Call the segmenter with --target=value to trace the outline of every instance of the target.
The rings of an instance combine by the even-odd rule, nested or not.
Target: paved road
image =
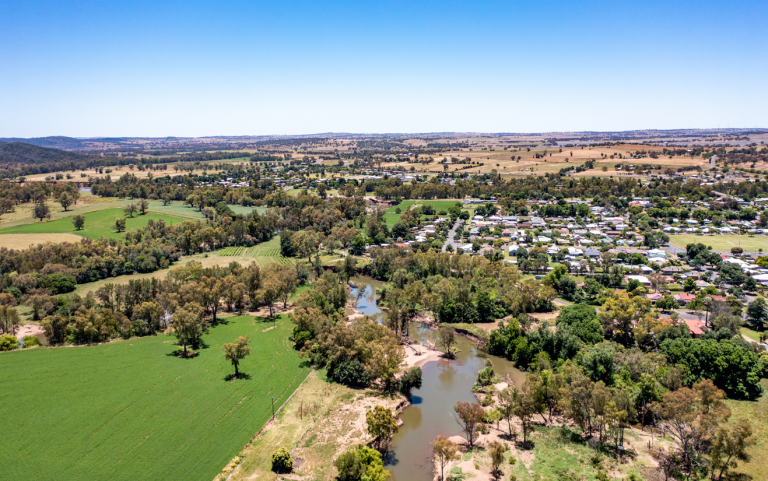
[[[447,246],[451,244],[455,252],[458,245],[454,238],[455,238],[456,230],[463,222],[460,218],[456,222],[449,232],[447,240],[443,246],[441,251],[446,252]]]

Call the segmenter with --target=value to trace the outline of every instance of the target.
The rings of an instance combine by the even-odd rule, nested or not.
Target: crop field
[[[28,234],[0,234],[0,247],[4,247],[10,249],[14,249],[23,250],[33,245],[42,244],[49,242],[57,243],[70,242],[80,242],[81,237],[73,234],[65,233],[52,233],[50,234],[38,234],[31,236]]]
[[[711,246],[714,251],[723,251],[730,252],[731,248],[740,246],[746,252],[757,252],[761,249],[768,252],[768,237],[764,236],[755,236],[753,237],[741,235],[716,235],[712,236],[689,234],[682,234],[680,235],[671,235],[670,240],[673,245],[683,248],[688,244],[693,243],[701,243],[708,246]]]
[[[251,249],[247,247],[228,247],[221,250],[218,255],[223,256],[242,256],[247,255]]]
[[[76,231],[71,220],[71,216],[51,221],[17,226],[0,229],[0,234],[30,234],[53,233],[69,233],[94,239],[104,238],[122,238],[123,234],[116,233],[112,227],[116,219],[125,217],[123,210],[118,208],[113,208],[84,213],[85,221],[84,230]],[[156,220],[164,219],[167,224],[174,224],[186,220],[175,216],[150,212],[144,215],[136,215],[132,218],[126,218],[126,231],[134,230],[146,226],[150,220]]]
[[[86,347],[69,347],[16,351],[0,354],[0,367],[4,374],[0,384],[0,415],[4,421],[0,459],[4,479],[70,480],[75,479],[116,479],[211,480],[260,429],[271,416],[271,396],[280,407],[309,373],[288,339],[292,326],[284,314],[277,320],[277,329],[263,331],[273,323],[251,316],[227,318],[203,337],[206,347],[199,348],[197,357],[179,358],[174,338],[161,335]],[[244,335],[250,336],[253,352],[241,362],[240,371],[246,375],[234,381],[226,380],[234,371],[230,363],[225,361],[220,346]]]
[[[271,240],[257,245],[252,248],[251,254],[259,265],[262,267],[272,263],[278,263],[282,265],[287,264],[295,264],[295,260],[290,258],[282,257],[280,250],[280,240],[279,236],[275,236]]]

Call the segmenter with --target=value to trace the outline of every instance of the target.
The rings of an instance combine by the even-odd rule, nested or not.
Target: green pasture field
[[[119,239],[123,237],[123,233],[117,234],[112,227],[117,218],[125,217],[124,210],[117,208],[96,211],[82,214],[85,218],[84,230],[76,231],[72,223],[71,217],[50,221],[11,227],[0,230],[4,234],[20,233],[25,234],[50,233],[70,233],[94,239],[98,239],[102,237]],[[126,218],[126,232],[145,227],[151,219],[157,221],[163,218],[168,225],[183,222],[185,219],[170,215],[151,212],[144,215],[135,214],[133,218]]]
[[[205,345],[194,358],[179,358],[175,338],[161,335],[91,346],[14,351],[0,354],[0,367],[4,374],[0,383],[0,416],[4,421],[0,459],[4,479],[70,480],[75,479],[115,479],[212,480],[271,417],[271,396],[277,409],[309,374],[288,338],[293,326],[286,315],[280,315],[275,329],[265,331],[273,322],[251,316],[227,318],[203,337]],[[232,365],[224,359],[220,346],[246,335],[250,336],[252,353],[241,362],[240,370],[246,377],[232,381],[226,379],[234,372]]]
[[[162,201],[150,201],[149,210],[153,213],[170,215],[184,219],[195,220],[205,220],[205,218],[201,212],[196,208],[185,204],[181,202],[172,202],[166,206]]]
[[[711,246],[714,251],[725,251],[730,252],[731,248],[741,246],[745,252],[758,252],[759,248],[768,251],[768,237],[764,236],[756,236],[752,237],[743,235],[717,235],[713,236],[689,234],[681,234],[679,235],[671,235],[670,240],[673,245],[683,248],[688,244],[695,243],[701,243],[708,246]]]

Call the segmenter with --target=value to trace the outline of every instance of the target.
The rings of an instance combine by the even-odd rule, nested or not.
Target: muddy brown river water
[[[458,401],[478,402],[471,391],[477,372],[485,366],[486,359],[490,359],[496,373],[501,375],[508,374],[517,385],[521,384],[526,374],[515,368],[513,363],[505,359],[484,353],[474,344],[465,338],[457,336],[457,346],[460,351],[454,361],[443,360],[426,363],[422,368],[422,388],[413,391],[411,405],[406,408],[400,417],[404,423],[392,440],[391,450],[386,460],[386,469],[391,471],[391,481],[424,480],[433,480],[430,443],[440,434],[450,436],[461,433],[453,408]],[[361,289],[364,293],[358,297],[357,307],[362,313],[381,320],[381,311],[377,306],[377,297],[375,291],[384,284],[369,277],[357,277],[352,280],[354,297]],[[438,333],[419,323],[411,323],[409,330],[410,337],[421,344],[428,340],[434,344]]]

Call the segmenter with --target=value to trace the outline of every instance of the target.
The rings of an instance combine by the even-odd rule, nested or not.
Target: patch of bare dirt
[[[36,336],[44,333],[43,327],[39,324],[24,324],[19,327],[16,333],[17,339],[21,339],[25,336],[30,335]]]

